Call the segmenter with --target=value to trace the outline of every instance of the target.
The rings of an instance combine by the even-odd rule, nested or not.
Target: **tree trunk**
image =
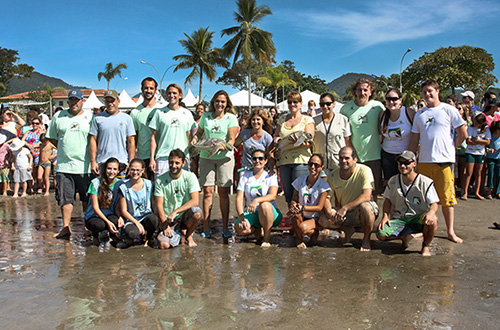
[[[203,72],[200,66],[200,75],[199,92],[199,98],[198,96],[199,102],[197,103],[201,103],[202,97],[202,86]]]
[[[278,94],[277,96],[278,90],[277,86],[275,89],[275,107],[277,112],[277,98]]]
[[[248,91],[249,105],[248,112],[250,113],[252,108],[251,103],[251,73],[249,70],[248,79]]]

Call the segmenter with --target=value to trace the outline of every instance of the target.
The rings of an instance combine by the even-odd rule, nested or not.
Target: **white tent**
[[[135,108],[136,106],[135,102],[132,99],[124,89],[120,94],[119,97],[120,101],[119,108],[121,110],[130,110]]]
[[[135,103],[136,107],[143,103],[144,99],[142,94],[141,93],[138,99]]]
[[[307,112],[308,107],[307,105],[310,100],[313,100],[316,104],[316,109],[319,109],[319,103],[320,95],[309,90],[304,90],[306,91],[301,92],[302,102],[301,112],[305,113],[306,112]],[[278,112],[283,112],[288,111],[288,109],[287,100],[283,100],[285,101],[278,103],[277,108]]]
[[[168,103],[160,94],[158,90],[155,95],[155,98],[159,106],[163,106],[163,107],[168,105]],[[141,93],[138,99],[135,103],[135,107],[136,107],[143,103],[144,99],[142,93]]]
[[[230,96],[231,101],[233,104],[233,106],[238,106],[247,107],[249,106],[248,101],[249,101],[248,92],[247,90],[243,90],[241,91],[236,93]],[[256,95],[252,93],[251,96],[251,105],[254,107],[270,107],[274,106],[274,103]]]
[[[104,105],[97,97],[94,91],[92,91],[90,95],[83,105],[83,107],[82,105],[83,110],[91,110],[95,108],[99,108]]]
[[[191,90],[192,89],[188,89],[188,91],[182,100],[186,106],[186,107],[190,108],[195,106],[198,102],[198,100],[194,95]]]

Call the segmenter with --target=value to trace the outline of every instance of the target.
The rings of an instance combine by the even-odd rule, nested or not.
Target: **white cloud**
[[[409,40],[432,36],[454,30],[471,27],[486,15],[498,15],[500,8],[498,3],[485,0],[476,1],[464,0],[449,1],[445,0],[393,1],[376,0],[368,3],[358,10],[348,9],[339,9],[337,2],[332,2],[332,7],[322,11],[314,10],[305,11],[298,15],[295,10],[294,15],[285,14],[278,17],[294,17],[293,23],[299,28],[301,33],[310,37],[327,38],[347,41],[352,43],[354,50],[359,50],[374,45],[390,41]]]

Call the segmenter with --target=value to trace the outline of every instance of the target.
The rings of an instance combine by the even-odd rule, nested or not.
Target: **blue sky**
[[[193,0],[180,2],[170,0],[141,2],[137,1],[21,1],[2,2],[2,32],[0,46],[18,50],[22,62],[34,66],[36,71],[62,79],[70,84],[98,88],[106,88],[106,80],[98,81],[97,74],[109,62],[117,63],[126,62],[129,68],[123,71],[122,77],[129,77],[116,85],[119,92],[124,88],[132,95],[140,91],[140,81],[147,76],[158,77],[151,66],[140,64],[141,60],[154,64],[162,74],[165,69],[175,63],[171,57],[185,53],[178,41],[200,27],[208,27],[215,32],[214,43],[216,47],[221,47],[228,37],[220,37],[220,30],[234,25],[233,12],[236,8],[235,1],[211,1]],[[259,5],[266,4],[274,14],[263,19],[260,27],[272,33],[277,52],[276,61],[292,60],[298,70],[306,74],[317,75],[328,82],[348,72],[388,75],[399,72],[401,57],[408,48],[413,49],[405,58],[403,68],[427,52],[431,52],[441,47],[468,45],[485,48],[492,55],[497,65],[494,74],[500,78],[500,49],[499,38],[500,2],[493,0],[463,0],[449,1],[437,0],[403,1],[378,0],[368,1],[339,1],[257,0]],[[163,82],[163,88],[173,81],[184,87],[184,80],[190,71],[180,70],[174,74],[170,68]],[[229,86],[217,85],[204,79],[203,94],[211,96],[216,90],[223,89],[233,92]],[[189,86],[194,94],[198,95],[198,81]],[[112,89],[119,80],[117,78],[111,82]]]

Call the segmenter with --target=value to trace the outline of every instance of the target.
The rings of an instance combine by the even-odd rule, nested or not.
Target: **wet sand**
[[[137,246],[122,251],[111,247],[82,247],[84,229],[80,208],[75,208],[72,224],[73,235],[69,242],[51,238],[61,227],[60,212],[53,197],[32,196],[24,199],[0,198],[0,328],[5,329],[268,329],[464,329],[478,328],[495,329],[499,321],[500,291],[500,230],[491,229],[493,221],[500,222],[500,200],[486,201],[473,200],[461,201],[456,208],[456,232],[466,241],[461,246],[447,241],[444,221],[440,213],[438,234],[431,245],[432,258],[424,258],[419,254],[421,239],[414,239],[403,253],[398,242],[380,243],[372,236],[373,251],[359,252],[361,233],[354,234],[353,244],[342,248],[337,239],[323,235],[318,246],[302,250],[293,247],[293,237],[274,231],[271,242],[279,246],[263,249],[252,241],[235,239],[225,243],[219,232],[208,240],[195,235],[198,247],[192,249],[185,246],[165,251]],[[214,226],[221,228],[217,199],[213,210]],[[283,197],[278,197],[280,210],[286,209]],[[235,215],[233,194],[231,214]]]

